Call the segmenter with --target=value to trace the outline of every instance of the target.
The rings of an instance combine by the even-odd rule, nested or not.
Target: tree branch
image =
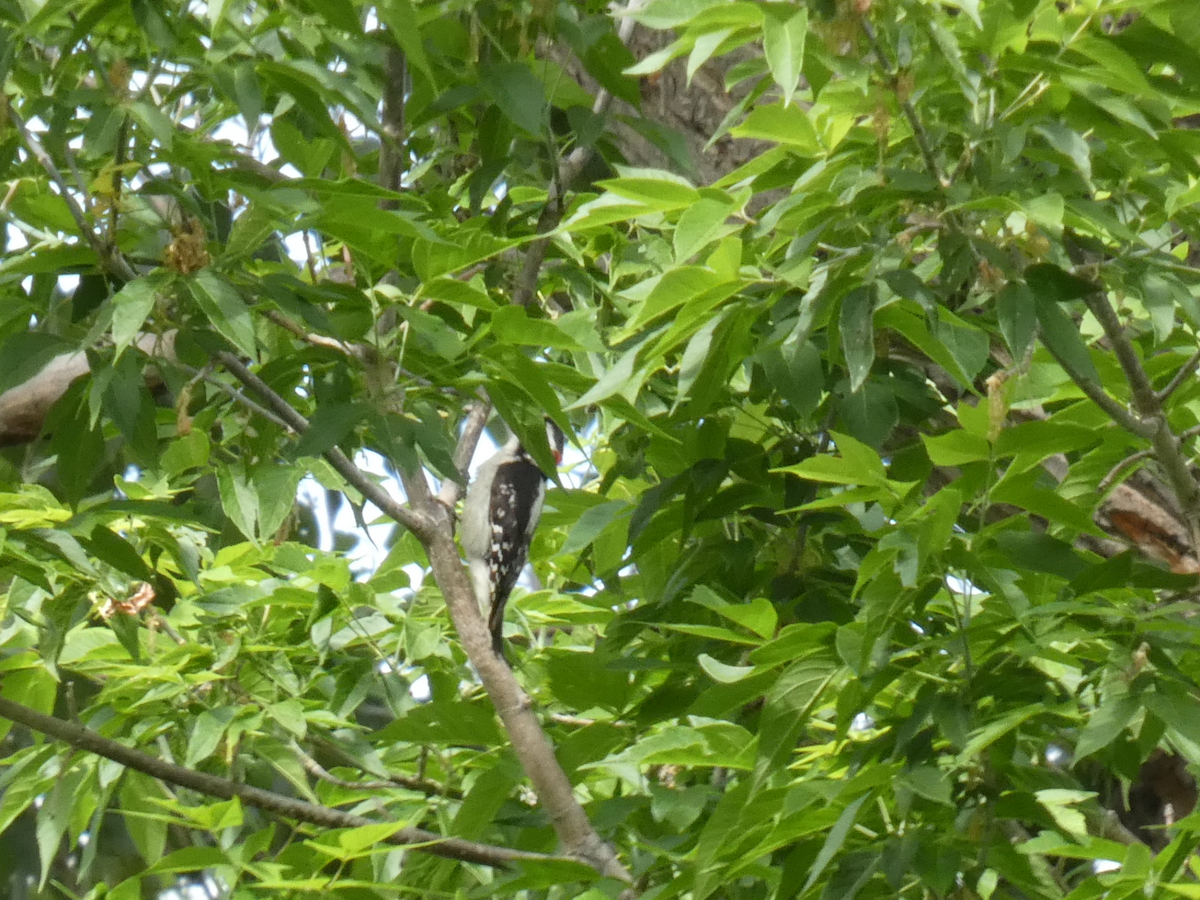
[[[405,164],[404,146],[406,129],[405,114],[405,84],[407,80],[407,68],[405,54],[394,42],[385,48],[384,65],[384,92],[381,117],[381,143],[379,155],[379,173],[378,178],[380,186],[398,192],[401,187]],[[395,208],[396,203],[384,199],[380,204],[385,208]]]
[[[576,147],[559,166],[556,176],[548,191],[547,203],[539,217],[536,227],[537,233],[544,235],[531,242],[526,251],[513,291],[512,302],[519,306],[527,306],[533,301],[541,269],[551,241],[549,234],[559,225],[565,208],[564,197],[569,186],[582,172],[594,153],[594,148]],[[622,43],[627,43],[636,22],[629,14],[641,6],[645,0],[630,0],[626,8],[626,15],[618,27],[618,36]],[[599,88],[591,111],[598,116],[605,116],[614,98],[605,88]]]
[[[1172,431],[1159,396],[1155,391],[1116,312],[1103,293],[1095,292],[1084,298],[1085,303],[1101,325],[1131,388],[1133,405],[1141,420],[1152,428],[1150,435],[1156,457],[1165,472],[1187,525],[1194,554],[1200,555],[1200,488],[1182,452],[1181,439]]]
[[[481,437],[491,410],[491,405],[481,389],[479,400],[471,406],[453,456],[453,461],[465,484],[469,473],[469,465]],[[437,500],[448,509],[453,509],[459,497],[461,489],[459,483],[452,479],[446,479],[442,483]]]
[[[1189,378],[1195,377],[1197,366],[1200,366],[1200,349],[1189,358],[1189,359],[1177,372],[1166,386],[1156,394],[1160,402],[1164,401]]]
[[[385,514],[424,540],[431,530],[431,522],[427,516],[398,502],[354,464],[340,449],[334,447],[325,452],[324,456],[342,477]],[[232,353],[221,351],[217,356],[222,365],[247,387],[256,394],[282,419],[299,434],[306,432],[309,426],[308,421],[283,398],[252,372]]]
[[[31,378],[0,394],[0,447],[27,443],[37,438],[50,409],[63,395],[74,381],[88,374],[90,366],[86,353],[78,351],[55,357],[39,372]],[[135,338],[135,346],[149,356],[174,361],[174,330],[162,334],[144,333]],[[157,376],[148,376],[148,383],[158,383]]]
[[[910,98],[901,99],[897,94],[901,109],[909,124],[928,172],[942,188],[948,187],[948,182],[937,163],[930,139],[918,117]],[[895,85],[898,75],[868,18],[864,15],[861,19],[861,25],[869,43],[889,80]]]
[[[303,766],[313,777],[339,787],[354,790],[380,790],[402,788],[419,792],[429,796],[441,796],[462,799],[462,793],[426,779],[389,774],[386,780],[354,781],[339,778],[331,773],[319,762],[302,748],[297,741],[292,740],[290,747]],[[356,769],[360,767],[347,755],[340,751],[332,741],[327,741],[323,744],[333,752],[345,757],[347,762],[352,763]]]
[[[509,666],[492,651],[491,639],[448,526],[432,528],[425,545],[434,577],[446,600],[454,626],[508,734],[514,750],[559,838],[561,853],[587,863],[604,875],[630,883],[631,877],[612,849],[597,833],[574,794],[572,785],[555,757],[554,750],[531,707],[530,700],[518,684]]]
[[[0,697],[0,716],[66,743],[77,749],[95,754],[161,780],[205,795],[227,800],[236,797],[248,805],[277,815],[329,829],[352,828],[381,824],[377,820],[310,803],[168,762],[105,737],[83,726],[43,714],[6,698]],[[405,827],[381,840],[388,844],[407,847],[441,857],[502,868],[518,860],[548,860],[556,857],[442,836],[420,828]]]
[[[64,178],[51,157],[39,141],[28,128],[26,123],[10,102],[6,102],[8,117],[16,129],[23,144],[58,188],[62,198],[79,229],[82,237],[97,255],[102,266],[127,282],[136,278],[136,273],[119,251],[104,244],[95,228],[89,222],[83,209],[72,194]]]
[[[1147,439],[1152,438],[1157,429],[1153,424],[1140,420],[1121,404],[1106,394],[1100,385],[1083,375],[1048,345],[1044,346],[1064,371],[1082,392],[1113,419],[1117,424],[1136,436]]]

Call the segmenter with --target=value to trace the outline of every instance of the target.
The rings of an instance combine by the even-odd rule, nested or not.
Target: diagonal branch
[[[1166,386],[1156,393],[1160,402],[1167,399],[1187,380],[1195,377],[1197,368],[1200,364],[1200,351],[1196,351],[1177,372]]]
[[[631,877],[610,846],[599,836],[576,797],[569,779],[555,757],[554,749],[532,708],[531,701],[519,685],[507,663],[492,651],[490,635],[481,615],[463,564],[447,523],[446,527],[433,528],[424,544],[435,579],[444,597],[460,640],[505,728],[515,752],[559,838],[561,853],[586,863],[604,875],[628,882]],[[441,514],[448,518],[449,512],[443,509]]]
[[[453,505],[458,493],[458,484],[444,484],[438,499],[433,497],[422,473],[416,473],[406,489],[412,507],[428,526],[414,530],[426,550],[435,580],[446,601],[457,634],[507,732],[513,748],[555,830],[563,853],[589,864],[603,874],[629,883],[631,876],[596,831],[576,797],[571,782],[555,756],[554,749],[510,667],[491,650],[491,639],[454,540]],[[398,191],[402,172],[403,99],[403,55],[391,48],[384,67],[390,82],[385,97],[380,169],[382,186]],[[487,419],[491,404],[484,400],[471,410],[455,453],[455,465],[464,473]],[[532,297],[550,237],[539,238],[526,256],[522,284],[526,284],[526,301]],[[557,184],[564,185],[581,171],[591,152],[578,147],[564,163]],[[554,229],[563,209],[553,193],[538,227],[543,234]],[[611,101],[606,92],[597,101],[597,111],[604,111]],[[632,26],[632,21],[621,25],[623,36]]]
[[[323,454],[329,463],[354,487],[385,514],[424,540],[431,528],[429,517],[398,502],[354,464],[340,449],[333,447]],[[222,365],[255,394],[280,418],[299,435],[305,433],[309,426],[309,422],[283,398],[260,378],[249,370],[236,355],[222,350],[217,356]]]
[[[940,170],[929,136],[919,118],[911,99],[905,98],[900,101],[901,110],[909,124],[928,172],[941,187],[947,187],[949,182]],[[898,73],[866,15],[862,15],[861,25],[869,43],[887,77],[895,87],[898,77]]]
[[[106,245],[88,219],[83,209],[75,198],[56,164],[37,138],[29,129],[26,122],[16,111],[11,102],[7,102],[7,115],[19,134],[22,143],[58,188],[64,202],[80,230],[81,235],[97,255],[102,266],[127,282],[136,278],[136,273],[119,251]]]
[[[1070,363],[1047,344],[1043,344],[1054,359],[1080,390],[1120,426],[1136,436],[1147,439],[1152,437],[1155,430],[1155,426],[1136,417],[1125,407],[1106,393],[1103,387],[1074,368]]]
[[[471,406],[453,456],[453,461],[465,484],[468,476],[468,468],[484,429],[492,407],[482,389],[479,400]],[[438,501],[448,509],[453,509],[461,490],[460,483],[452,479],[446,479],[439,490]]]
[[[517,306],[527,306],[533,301],[541,269],[551,241],[550,233],[558,226],[565,210],[565,194],[569,186],[581,173],[595,152],[594,148],[576,147],[560,165],[549,190],[546,204],[537,222],[536,231],[542,236],[531,242],[527,249],[514,287],[512,301]],[[627,43],[636,21],[629,15],[642,5],[645,0],[629,0],[625,15],[618,27],[618,36],[622,43]],[[592,110],[593,114],[604,117],[613,102],[613,95],[603,87],[597,91]]]
[[[1084,298],[1085,303],[1101,325],[1131,388],[1133,406],[1141,421],[1151,429],[1149,436],[1153,446],[1155,456],[1166,475],[1188,528],[1193,551],[1200,554],[1200,487],[1183,453],[1180,437],[1173,432],[1159,396],[1155,391],[1116,312],[1103,293],[1095,292]]]
[[[236,797],[247,805],[284,817],[328,829],[355,828],[370,825],[380,825],[379,821],[304,801],[178,765],[109,739],[86,727],[43,714],[6,698],[0,697],[0,716],[66,743],[77,749],[98,755],[158,779],[205,795],[227,800]],[[417,827],[403,827],[381,840],[385,843],[407,847],[441,857],[502,868],[518,860],[547,860],[555,857],[447,837]]]

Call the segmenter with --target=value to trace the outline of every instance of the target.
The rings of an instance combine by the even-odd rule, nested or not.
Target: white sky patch
[[[6,228],[6,235],[8,252],[16,252],[28,248],[29,242],[25,234],[19,229],[10,223]]]

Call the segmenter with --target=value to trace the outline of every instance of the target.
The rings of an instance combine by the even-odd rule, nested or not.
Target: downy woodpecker
[[[468,563],[472,586],[491,633],[494,653],[503,656],[503,619],[506,602],[526,562],[529,547],[542,510],[547,478],[514,435],[502,448],[479,468],[468,490],[463,510],[460,538]],[[564,444],[564,433],[555,423],[546,419],[547,440],[556,464],[561,461]]]

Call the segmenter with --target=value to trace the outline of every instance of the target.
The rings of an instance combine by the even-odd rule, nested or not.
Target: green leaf
[[[1053,788],[1034,791],[1038,801],[1050,814],[1058,826],[1081,842],[1087,843],[1088,838],[1088,830],[1085,816],[1076,806],[1095,797],[1095,792],[1071,790]]]
[[[1095,429],[1057,421],[1031,421],[1020,423],[1002,430],[996,442],[996,452],[999,457],[1016,456],[1008,473],[1024,471],[1037,465],[1052,455],[1080,450],[1095,445],[1100,437]]]
[[[871,446],[882,446],[901,417],[895,394],[889,384],[883,384],[872,378],[858,392],[848,391],[851,385],[844,381],[838,386],[839,402],[838,411],[841,415],[841,425],[856,438]]]
[[[970,19],[977,29],[983,29],[983,24],[979,12],[979,0],[951,0],[950,5],[962,10]]]
[[[761,788],[765,781],[795,750],[796,737],[805,726],[813,708],[841,668],[826,652],[818,651],[791,664],[781,675],[766,697],[759,728],[759,746],[754,778],[755,787]]]
[[[996,534],[995,542],[1010,558],[1013,564],[1025,569],[1057,575],[1069,581],[1076,576],[1088,566],[1066,542],[1042,533],[1011,530]]]
[[[1195,716],[1190,694],[1180,686],[1160,684],[1156,691],[1144,694],[1141,699],[1146,709],[1155,715],[1165,724],[1193,743],[1200,743],[1200,723]]]
[[[839,330],[850,379],[850,391],[857,394],[868,377],[875,359],[875,348],[873,322],[873,314],[877,299],[876,289],[872,286],[855,288],[843,298],[839,321]]]
[[[293,458],[320,456],[346,439],[357,426],[363,422],[371,411],[371,407],[367,403],[353,402],[322,402],[309,420],[309,426],[297,442],[292,452]]]
[[[1045,263],[1031,266],[1025,270],[1025,282],[1038,300],[1058,303],[1081,299],[1101,291],[1102,287],[1070,273],[1053,264]]]
[[[251,474],[254,490],[258,498],[258,514],[257,529],[259,539],[265,541],[278,539],[278,532],[296,504],[296,491],[300,481],[306,474],[304,467],[296,465],[286,466],[266,465],[253,468]]]
[[[590,389],[575,401],[567,406],[567,410],[577,409],[600,403],[620,392],[625,393],[633,389],[635,394],[640,385],[641,378],[635,376],[635,368],[640,347],[634,347],[628,350],[607,369]]]
[[[640,202],[648,207],[665,211],[689,208],[701,200],[701,194],[687,181],[671,173],[652,170],[638,170],[639,174],[598,181],[597,186],[621,197]]]
[[[137,279],[126,284],[113,297],[112,334],[117,357],[136,339],[154,306],[157,294],[152,281],[148,279]]]
[[[1006,286],[996,298],[996,309],[1001,332],[1014,358],[1023,360],[1031,344],[1036,330],[1037,318],[1036,300],[1033,293],[1025,284],[1013,283]]]
[[[388,0],[375,6],[377,15],[387,27],[390,34],[397,44],[404,52],[407,63],[419,70],[432,85],[436,86],[437,82],[424,49],[419,19],[415,8],[411,0]]]
[[[196,717],[188,744],[185,765],[192,767],[205,760],[215,752],[236,712],[235,707],[224,707],[214,710],[204,710]]]
[[[126,770],[119,793],[121,809],[124,813],[124,824],[139,853],[148,866],[163,858],[166,841],[168,822],[161,814],[160,801],[174,806],[174,801],[167,799],[157,781],[143,774]]]
[[[578,553],[593,543],[594,540],[616,523],[624,523],[632,514],[632,506],[626,501],[610,501],[592,507],[586,510],[577,518],[560,550],[562,554]]]
[[[896,269],[884,273],[883,277],[888,286],[897,294],[910,300],[917,302],[927,313],[931,313],[938,308],[938,299],[936,294],[918,277],[911,271],[907,269]]]
[[[680,360],[676,397],[671,412],[676,411],[690,399],[692,390],[704,372],[705,365],[709,358],[717,328],[725,321],[725,316],[718,316],[711,319],[694,334],[689,341]]]
[[[1070,371],[1099,385],[1100,377],[1076,325],[1059,304],[1050,302],[1037,302],[1037,314],[1041,329],[1042,340],[1052,352]]]
[[[863,484],[872,485],[881,485],[886,479],[881,464],[877,467],[878,471],[865,471],[848,460],[826,456],[815,456],[792,466],[784,467],[773,471],[795,475],[808,480],[838,484],[855,485]]]
[[[242,534],[251,541],[256,540],[256,526],[258,519],[258,497],[252,486],[248,481],[244,466],[239,465],[220,466],[217,471],[218,489],[222,507],[226,514]]]
[[[489,67],[481,73],[481,84],[505,117],[531,135],[540,136],[546,131],[547,113],[545,97],[542,84],[523,62],[506,62]]]
[[[936,325],[935,336],[949,352],[959,368],[965,375],[968,383],[972,383],[979,374],[988,360],[990,349],[987,333],[967,324],[946,310],[939,310],[938,320]]]
[[[952,804],[951,782],[946,773],[933,766],[918,766],[904,773],[898,781],[919,796],[937,803],[948,805]]]
[[[513,247],[515,243],[475,229],[461,228],[455,230],[450,238],[421,238],[413,241],[412,256],[413,266],[422,282],[428,282],[439,276],[471,266],[496,256]]]
[[[803,64],[805,41],[808,25],[808,11],[804,5],[797,10],[789,4],[768,3],[764,8],[766,14],[763,21],[763,44],[764,54],[775,82],[782,91],[784,107],[788,106],[798,85]]]
[[[857,817],[859,810],[871,795],[864,794],[853,801],[844,809],[837,821],[829,831],[823,844],[813,864],[803,890],[807,891],[817,880],[833,858],[841,849],[847,836]]]
[[[706,654],[700,654],[697,660],[702,670],[715,681],[725,684],[736,683],[751,674],[754,670],[754,666],[735,666],[722,663]]]
[[[765,106],[756,106],[742,123],[729,130],[732,137],[773,142],[789,146],[797,152],[808,155],[820,155],[823,150],[816,131],[807,114],[796,103],[784,107],[781,103]]]
[[[662,30],[675,28],[690,22],[712,6],[726,4],[716,3],[712,0],[651,0],[643,6],[632,8],[629,13],[637,22],[651,29]]]
[[[217,332],[250,359],[257,359],[257,345],[252,317],[246,304],[233,286],[207,269],[203,269],[192,278],[190,284],[192,296]]]
[[[132,577],[142,581],[151,581],[153,577],[149,567],[142,557],[127,540],[113,532],[109,527],[98,524],[93,529],[88,540],[80,539],[80,543],[90,554]]]
[[[214,0],[214,2],[209,3],[207,12],[212,36],[216,37],[224,19],[229,0]]]
[[[1090,716],[1075,746],[1075,759],[1081,759],[1111,745],[1131,722],[1141,709],[1140,699],[1135,695],[1123,692],[1111,692]]]
[[[402,821],[369,824],[347,829],[336,830],[323,835],[319,838],[304,842],[306,845],[329,857],[347,862],[370,854],[373,849],[378,847],[382,841],[406,827],[407,823]]]
[[[197,871],[230,865],[230,857],[218,847],[202,847],[194,846],[181,848],[168,854],[152,866],[151,871],[165,873],[193,873]]]
[[[471,786],[454,817],[451,832],[455,836],[471,840],[478,839],[483,835],[517,785],[510,767],[498,766],[484,771]]]
[[[9,336],[0,347],[0,356],[4,361],[4,366],[0,368],[0,394],[16,385],[23,384],[45,368],[55,357],[77,350],[75,345],[58,336],[39,332],[26,332],[22,330]]]
[[[137,122],[168,152],[172,149],[176,129],[176,125],[156,104],[142,100],[136,100],[128,105],[129,111],[133,118]]]
[[[694,266],[683,266],[666,272],[657,280],[651,279],[641,284],[637,292],[626,292],[627,298],[637,304],[631,321],[623,333],[617,340],[622,340],[636,333],[642,326],[679,307],[696,297],[711,291],[727,287],[730,293],[737,288],[737,284],[729,281],[710,269]]]
[[[920,435],[932,463],[939,466],[957,466],[991,458],[991,448],[987,439],[960,429],[937,436]]]
[[[523,307],[509,305],[496,309],[492,318],[492,331],[497,339],[508,344],[570,350],[582,350],[579,344],[573,337],[562,330],[556,322],[543,319],[532,319]]]
[[[78,792],[87,774],[86,769],[77,764],[61,774],[37,811],[36,837],[41,866],[39,887],[45,886],[53,864],[60,853],[63,838],[69,824],[75,803],[79,801]]]
[[[1069,158],[1086,181],[1090,182],[1092,177],[1092,165],[1088,144],[1080,134],[1060,122],[1054,121],[1038,125],[1033,129],[1042,136],[1053,149]]]
[[[307,725],[302,704],[297,699],[287,699],[267,705],[264,709],[269,717],[297,738],[304,738],[307,732]]]
[[[689,204],[680,217],[675,230],[673,241],[676,262],[682,264],[714,240],[737,227],[726,223],[733,210],[732,202],[724,198],[704,196]]]

